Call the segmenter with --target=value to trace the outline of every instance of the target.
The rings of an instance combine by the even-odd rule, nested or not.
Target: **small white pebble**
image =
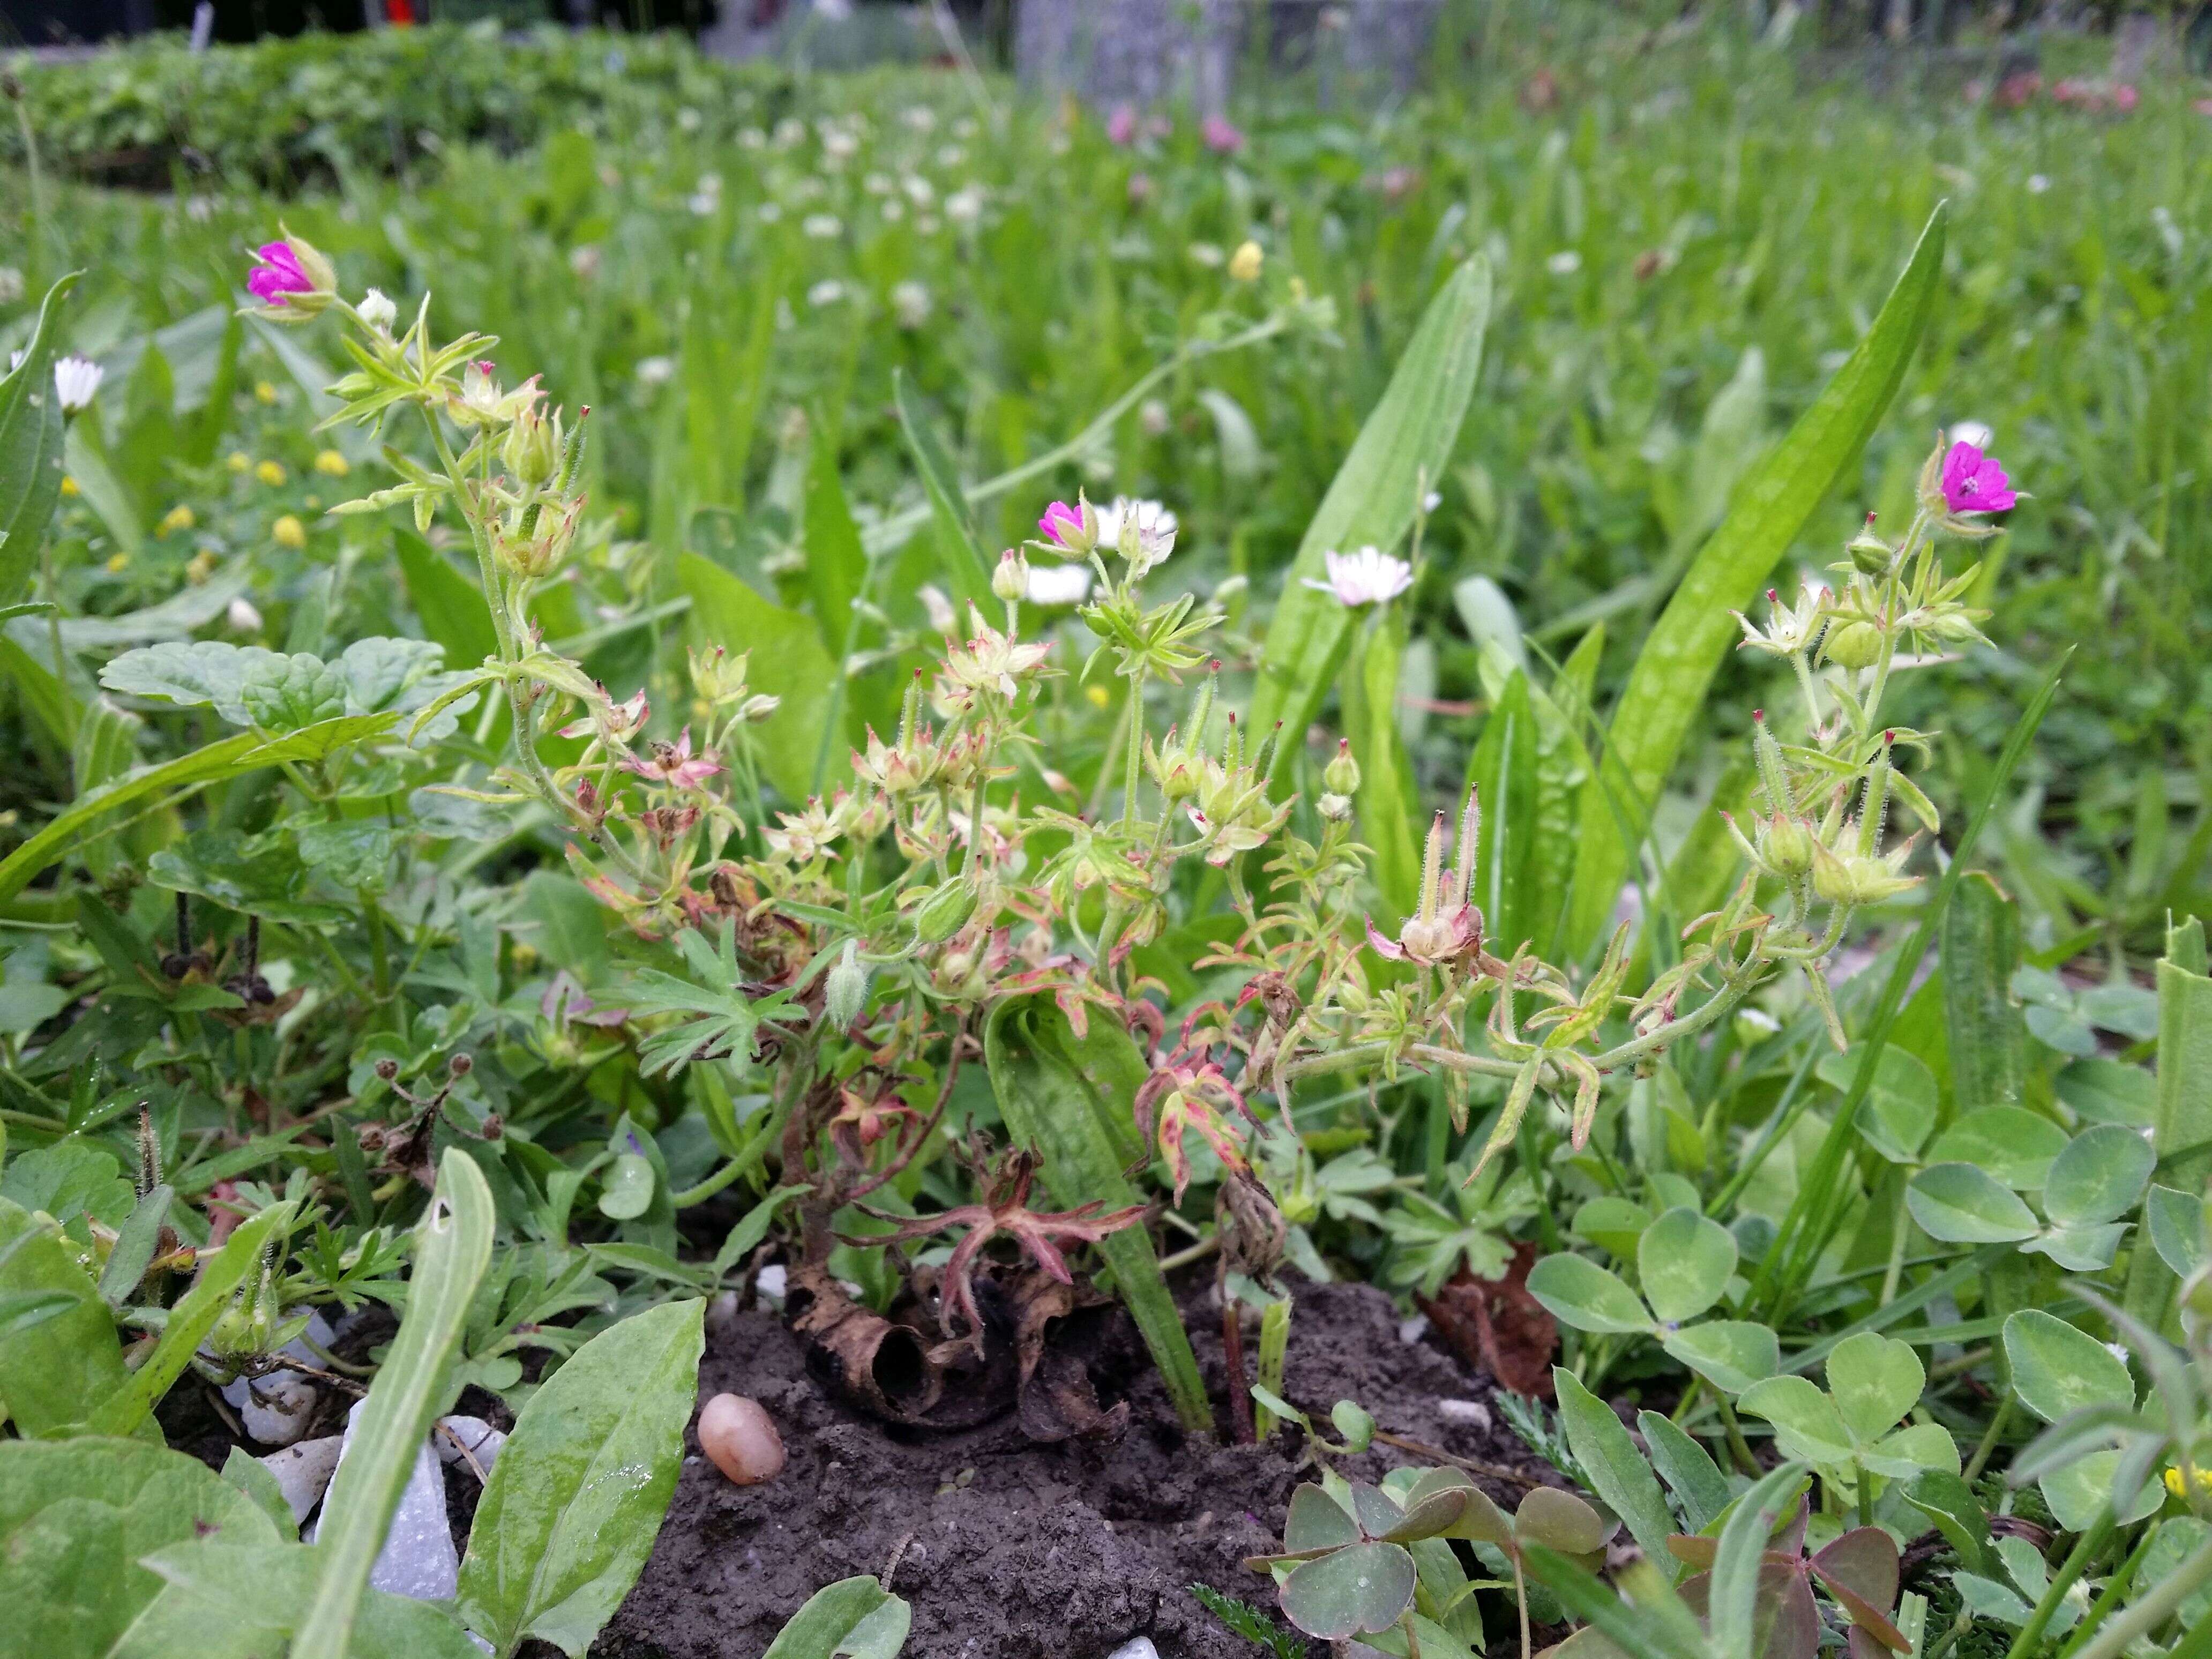
[[[783,1264],[776,1263],[763,1267],[756,1276],[755,1287],[757,1294],[762,1300],[781,1304],[787,1295],[787,1268]]]
[[[774,1422],[756,1400],[726,1392],[712,1397],[702,1409],[697,1428],[701,1449],[732,1482],[743,1486],[773,1480],[785,1467],[786,1452]]]
[[[1486,1431],[1493,1427],[1493,1420],[1488,1407],[1479,1401],[1444,1398],[1436,1402],[1438,1413],[1446,1422],[1470,1425]]]
[[[1417,1315],[1399,1323],[1397,1329],[1398,1337],[1401,1344],[1410,1346],[1419,1342],[1430,1328],[1430,1321],[1425,1316]]]
[[[1159,1659],[1158,1650],[1150,1638],[1138,1636],[1106,1656],[1106,1659]]]

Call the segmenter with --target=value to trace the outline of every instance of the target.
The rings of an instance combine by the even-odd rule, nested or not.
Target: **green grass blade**
[[[902,372],[893,373],[894,398],[901,426],[925,487],[956,599],[982,604],[990,599],[991,564],[981,548],[955,465],[908,380]]]
[[[77,278],[74,273],[58,280],[46,295],[22,362],[0,380],[0,605],[13,605],[27,592],[39,547],[60,495],[64,424],[53,380],[58,313]]]
[[[1248,729],[1263,736],[1280,720],[1288,736],[1278,747],[1273,776],[1281,781],[1322,702],[1351,636],[1354,615],[1333,596],[1303,585],[1324,573],[1324,553],[1371,544],[1394,548],[1412,526],[1421,493],[1442,479],[1474,392],[1492,302],[1492,279],[1487,262],[1479,258],[1462,265],[1437,294],[1308,527],[1282,589],[1263,647]]]
[[[1586,788],[1565,943],[1571,955],[1589,950],[1610,915],[1651,808],[1700,712],[1708,686],[1739,629],[1729,611],[1747,608],[1819,505],[1855,460],[1888,408],[1931,314],[1945,242],[1947,210],[1939,205],[1869,333],[1780,446],[1736,491],[1734,507],[1689,569],[1638,654],[1612,720],[1596,774]]]
[[[343,1659],[372,1571],[407,1480],[444,1400],[445,1370],[491,1255],[495,1212],[489,1188],[472,1158],[457,1148],[444,1154],[434,1200],[416,1230],[413,1267],[404,1317],[360,1413],[351,1448],[331,1482],[315,1548],[325,1557],[315,1597],[290,1649],[292,1659]]]

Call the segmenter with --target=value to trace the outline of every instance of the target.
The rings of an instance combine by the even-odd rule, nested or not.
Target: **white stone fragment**
[[[1469,1425],[1486,1431],[1493,1428],[1493,1419],[1488,1407],[1480,1401],[1454,1399],[1441,1399],[1437,1403],[1437,1413],[1448,1422]]]
[[[276,1480],[292,1511],[295,1522],[303,1522],[322,1498],[335,1470],[343,1444],[343,1435],[297,1442],[259,1460]]]
[[[1106,1656],[1106,1659],[1161,1659],[1157,1648],[1150,1638],[1141,1636],[1133,1638]]]
[[[473,1461],[474,1468],[488,1477],[507,1439],[507,1434],[480,1418],[464,1415],[450,1415],[441,1419],[431,1442],[442,1462],[468,1468]]]
[[[1425,1315],[1417,1315],[1400,1322],[1397,1328],[1398,1337],[1402,1345],[1412,1346],[1419,1342],[1430,1328],[1430,1321]]]
[[[420,1447],[381,1551],[370,1572],[370,1585],[375,1589],[422,1601],[451,1600],[457,1593],[459,1559],[447,1517],[443,1468],[427,1438]],[[355,1437],[364,1402],[357,1402],[350,1412],[339,1457],[340,1468]]]
[[[222,1388],[224,1401],[238,1411],[246,1433],[258,1443],[286,1447],[301,1439],[309,1426],[321,1393],[314,1380],[291,1370],[279,1370],[255,1378],[239,1377]],[[308,1340],[327,1350],[334,1338],[333,1330],[319,1312],[311,1314],[304,1335],[279,1351],[282,1356],[310,1364],[320,1364]]]
[[[772,1263],[763,1267],[756,1276],[755,1285],[757,1293],[763,1301],[781,1305],[787,1294],[787,1269],[784,1264]]]

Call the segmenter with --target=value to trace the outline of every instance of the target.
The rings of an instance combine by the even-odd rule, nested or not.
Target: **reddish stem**
[[[1256,1439],[1250,1395],[1245,1375],[1240,1315],[1237,1300],[1223,1290],[1223,1337],[1233,1438],[1239,1444],[1252,1444]]]

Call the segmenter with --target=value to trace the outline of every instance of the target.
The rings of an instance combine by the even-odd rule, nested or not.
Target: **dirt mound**
[[[1113,1311],[1083,1338],[1083,1359],[1103,1402],[1129,1401],[1128,1430],[1112,1443],[1030,1442],[1012,1416],[957,1433],[933,1433],[884,1425],[830,1397],[806,1372],[801,1344],[766,1313],[742,1313],[710,1335],[701,1372],[701,1400],[726,1390],[757,1397],[778,1422],[790,1459],[781,1478],[764,1487],[735,1487],[698,1455],[694,1434],[671,1510],[641,1579],[593,1650],[599,1659],[758,1659],[783,1621],[822,1583],[896,1565],[891,1586],[913,1604],[912,1659],[1101,1659],[1133,1636],[1150,1636],[1164,1659],[1248,1659],[1256,1650],[1222,1628],[1185,1589],[1200,1580],[1274,1612],[1271,1586],[1240,1560],[1272,1545],[1304,1462],[1301,1441],[1284,1433],[1269,1447],[1231,1447],[1182,1434],[1126,1316]],[[1490,1406],[1493,1385],[1425,1340],[1403,1341],[1390,1299],[1366,1285],[1300,1285],[1289,1348],[1285,1389],[1295,1404],[1322,1413],[1339,1397],[1357,1399],[1386,1431],[1535,1478],[1544,1471],[1503,1424],[1462,1402]],[[1194,1295],[1186,1318],[1217,1405],[1224,1397],[1218,1318]],[[1346,1470],[1366,1480],[1421,1457],[1381,1445]],[[1496,1497],[1517,1502],[1519,1488],[1485,1480]]]

